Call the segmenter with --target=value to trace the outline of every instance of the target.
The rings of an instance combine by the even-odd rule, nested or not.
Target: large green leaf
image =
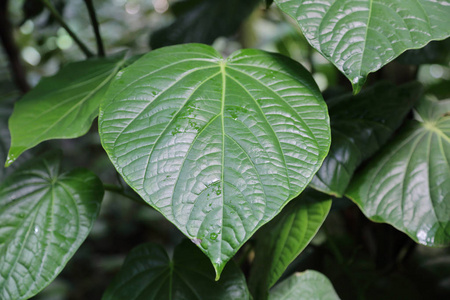
[[[197,44],[168,47],[152,51],[124,70],[114,81],[101,107],[99,121],[102,144],[116,168],[130,186],[146,201],[162,213],[209,256],[219,276],[224,265],[256,230],[275,216],[287,203],[304,189],[320,166],[328,150],[330,141],[329,122],[326,106],[316,85],[308,72],[299,64],[283,56],[256,50],[241,50],[224,60],[212,47]]]
[[[93,121],[97,116],[100,102],[106,91],[110,81],[124,63],[123,54],[119,57],[111,58],[97,58],[79,62],[71,63],[64,67],[54,76],[42,79],[37,86],[16,103],[13,113],[9,121],[9,126],[11,134],[11,145],[6,163],[6,167],[13,162],[25,151],[46,140],[61,138],[73,138],[81,136],[88,131]]]
[[[252,264],[251,274],[249,282],[250,289],[255,299],[266,299],[268,294],[269,288],[272,287],[281,276],[288,266],[301,252],[306,247],[317,232],[327,216],[331,206],[331,201],[330,197],[311,189],[306,189],[300,196],[289,203],[277,217],[261,229],[255,250],[255,258]]]
[[[102,300],[136,300],[141,299],[149,300],[153,299],[158,300],[162,299],[169,300],[188,299],[245,300],[250,298],[245,279],[241,271],[234,263],[230,263],[224,270],[221,278],[218,282],[214,280],[214,271],[208,260],[192,242],[186,240],[176,247],[171,260],[163,247],[151,243],[143,244],[133,249],[127,257],[121,270],[105,292]]]
[[[270,292],[269,299],[272,300],[308,300],[312,299],[325,300],[338,300],[340,299],[336,293],[330,281],[322,274],[316,271],[308,270],[302,273],[296,273],[291,276],[279,284]]]
[[[17,170],[0,186],[0,299],[28,299],[37,293],[50,283],[60,272],[87,236],[99,211],[103,193],[102,182],[90,171],[80,169],[61,174],[59,156],[52,153],[39,159],[35,159]]]
[[[450,100],[437,102],[428,100],[424,100],[417,109],[417,114],[419,121],[411,121],[396,139],[383,148],[382,152],[373,159],[361,172],[356,174],[347,192],[349,197],[359,206],[365,215],[375,221],[388,223],[405,232],[416,241],[423,244],[433,246],[450,245],[450,104]]]
[[[406,85],[399,88],[392,84],[382,83],[368,89],[356,96],[347,95],[327,101],[331,120],[332,136],[332,143],[329,154],[321,167],[312,181],[312,186],[321,191],[338,197],[342,197],[356,169],[362,162],[370,157],[383,146],[393,133],[401,124],[404,118],[421,94],[421,86],[415,83]]]
[[[310,44],[334,64],[352,83],[356,93],[360,90],[366,79],[368,73],[376,71],[386,64],[394,59],[406,50],[420,48],[432,40],[444,39],[450,35],[450,2],[446,0],[439,1],[433,0],[324,0],[320,1],[300,0],[275,0],[276,4],[286,13],[296,20]]]
[[[229,36],[236,33],[244,20],[250,15],[257,5],[261,3],[261,0],[248,0],[244,1],[238,0],[183,0],[175,3],[170,7],[176,18],[172,24],[159,30],[152,34],[150,44],[153,49],[171,45],[189,43],[197,43],[212,44],[217,37],[224,36]]]

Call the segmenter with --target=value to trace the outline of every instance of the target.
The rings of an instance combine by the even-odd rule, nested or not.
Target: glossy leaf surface
[[[71,63],[64,67],[54,76],[42,79],[39,84],[17,102],[9,122],[9,127],[12,140],[6,163],[6,167],[13,162],[25,151],[46,140],[61,138],[74,138],[84,135],[90,128],[93,120],[97,117],[100,102],[111,80],[124,62],[123,55],[119,58],[93,59],[80,62]]]
[[[329,123],[326,106],[316,85],[308,72],[299,64],[285,57],[256,50],[243,50],[235,53],[225,60],[211,47],[197,44],[161,48],[151,52],[123,71],[113,82],[100,111],[100,133],[103,145],[113,163],[128,184],[146,201],[162,213],[209,256],[218,273],[239,248],[256,230],[275,216],[289,200],[297,196],[307,185],[322,162],[329,148]]]
[[[327,0],[320,1],[299,0],[275,0],[276,4],[286,13],[296,20],[311,45],[320,52],[329,60],[352,82],[355,93],[360,90],[368,74],[376,71],[408,49],[416,49],[424,46],[432,40],[439,40],[450,36],[450,2],[446,0],[441,1],[429,0]]]
[[[154,49],[166,46],[188,43],[197,43],[212,44],[216,38],[223,36],[227,37],[236,33],[239,29],[242,23],[262,1],[260,0],[248,0],[244,1],[238,0],[183,0],[171,4],[170,8],[176,18],[172,24],[155,32],[151,37],[150,45]]]
[[[411,121],[396,139],[384,147],[381,153],[374,158],[356,177],[349,187],[348,195],[361,209],[365,215],[375,221],[388,223],[406,233],[419,243],[432,246],[442,246],[450,244],[450,110],[450,100],[438,102],[426,100],[417,107],[417,115],[420,121]]]
[[[0,299],[28,299],[37,293],[50,283],[61,271],[65,265],[86,238],[98,214],[103,194],[102,183],[94,174],[86,170],[77,170],[67,173],[60,174],[59,156],[53,153],[35,160],[15,171],[0,187]]]
[[[398,88],[394,84],[381,83],[364,91],[356,96],[349,95],[333,99],[327,102],[331,119],[332,137],[332,143],[329,154],[311,183],[313,187],[321,191],[338,197],[342,197],[357,167],[365,160],[369,158],[384,145],[394,132],[401,124],[405,117],[421,94],[421,86],[417,84],[409,84]]]
[[[202,299],[245,300],[250,298],[245,279],[240,269],[233,263],[228,264],[223,273],[220,281],[215,281],[214,270],[205,256],[192,242],[186,240],[176,247],[172,260],[164,249],[158,245],[150,243],[140,245],[131,251],[127,257],[121,270],[103,296],[102,300],[138,300],[165,299],[169,300],[188,299]]]
[[[329,300],[336,300],[340,299],[336,293],[329,279],[319,272],[311,270],[308,270],[302,273],[295,273],[279,284],[270,292],[269,299],[272,300],[308,300],[312,299]]]
[[[255,249],[255,258],[252,264],[251,274],[249,284],[250,288],[255,299],[266,299],[269,290],[281,276],[288,266],[303,250],[309,243],[316,234],[327,216],[331,206],[331,201],[330,197],[311,189],[307,189],[297,198],[291,201],[276,218],[263,227],[258,234],[258,240]]]

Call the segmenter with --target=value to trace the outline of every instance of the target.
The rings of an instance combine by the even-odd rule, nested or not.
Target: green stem
[[[102,57],[106,56],[105,55],[104,47],[100,32],[99,24],[96,15],[94,6],[92,0],[85,0],[92,26],[93,26],[95,36],[97,45],[97,50],[98,56]]]
[[[87,47],[78,37],[68,26],[67,24],[59,13],[50,2],[49,0],[41,0],[44,6],[48,7],[47,8],[53,16],[67,32],[77,44],[80,48],[82,51],[88,58],[94,56],[93,54]]]
[[[148,204],[141,198],[136,194],[128,192],[122,188],[122,187],[110,184],[103,184],[105,191],[111,192],[122,196],[141,204],[144,204],[148,206]]]

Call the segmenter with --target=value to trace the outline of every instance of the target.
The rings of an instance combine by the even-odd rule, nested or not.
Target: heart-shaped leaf
[[[295,273],[279,284],[270,292],[269,299],[272,300],[308,300],[312,299],[329,300],[339,300],[340,298],[336,293],[330,281],[321,273],[312,270],[308,270],[301,273]]]
[[[120,300],[124,299],[131,300],[144,299],[149,300],[170,299],[221,299],[225,300],[232,299],[246,300],[250,298],[245,279],[241,271],[234,263],[230,263],[224,270],[222,277],[217,283],[214,279],[214,270],[205,256],[190,241],[186,240],[175,248],[173,259],[170,259],[165,250],[158,245],[149,243],[141,245],[133,249],[127,257],[121,270],[105,292],[102,300]]]
[[[219,276],[225,264],[256,230],[275,216],[287,203],[304,189],[320,166],[328,150],[330,141],[329,121],[326,106],[312,77],[301,65],[286,57],[257,50],[241,50],[224,60],[211,46],[191,44],[163,48],[150,52],[120,73],[113,82],[101,107],[99,122],[102,143],[112,162],[128,184],[146,201],[158,210],[201,248],[210,258]]]
[[[347,192],[348,196],[359,206],[365,215],[375,221],[388,223],[407,234],[416,241],[425,245],[436,246],[450,245],[450,108],[450,100],[442,101],[436,101],[424,100],[417,109],[417,114],[419,121],[411,121],[396,139],[384,147],[381,153],[374,158],[361,172],[356,174]]]
[[[356,169],[362,162],[370,157],[384,145],[394,132],[402,123],[405,117],[421,94],[421,86],[416,83],[405,85],[399,88],[392,84],[382,83],[368,89],[356,96],[348,95],[333,99],[327,102],[331,119],[332,137],[332,143],[329,154],[321,167],[311,182],[311,186],[321,191],[338,197],[342,197]]]
[[[424,0],[326,0],[319,1],[301,0],[274,0],[280,9],[296,20],[311,45],[335,65],[352,82],[355,93],[359,92],[369,73],[376,71],[408,49],[416,49],[424,46],[432,40],[444,39],[450,35],[450,6],[448,1]]]
[[[59,156],[52,153],[41,158],[31,161],[14,172],[0,187],[0,299],[28,299],[37,293],[50,283],[61,271],[65,265],[86,238],[98,214],[103,194],[102,182],[92,172],[85,170],[76,170],[68,173],[60,174]]]
[[[9,166],[25,151],[46,140],[61,138],[74,138],[84,135],[90,128],[93,120],[97,117],[100,102],[106,91],[110,81],[124,63],[123,54],[119,57],[111,58],[97,58],[79,62],[71,63],[64,67],[54,76],[42,79],[39,84],[16,103],[13,113],[9,121],[9,127],[11,134],[11,145],[5,166]]]
[[[329,196],[318,192],[311,189],[307,189],[297,198],[291,201],[276,218],[263,227],[258,234],[259,237],[255,249],[255,258],[252,264],[251,274],[249,282],[250,289],[255,299],[266,299],[269,290],[281,276],[288,266],[304,249],[316,234],[328,214],[331,207],[331,200]]]

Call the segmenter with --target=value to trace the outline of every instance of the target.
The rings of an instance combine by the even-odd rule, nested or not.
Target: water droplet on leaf
[[[352,82],[353,90],[353,94],[355,95],[359,93],[362,87],[365,83],[366,79],[366,77],[362,76],[358,76],[354,78],[353,78]]]

